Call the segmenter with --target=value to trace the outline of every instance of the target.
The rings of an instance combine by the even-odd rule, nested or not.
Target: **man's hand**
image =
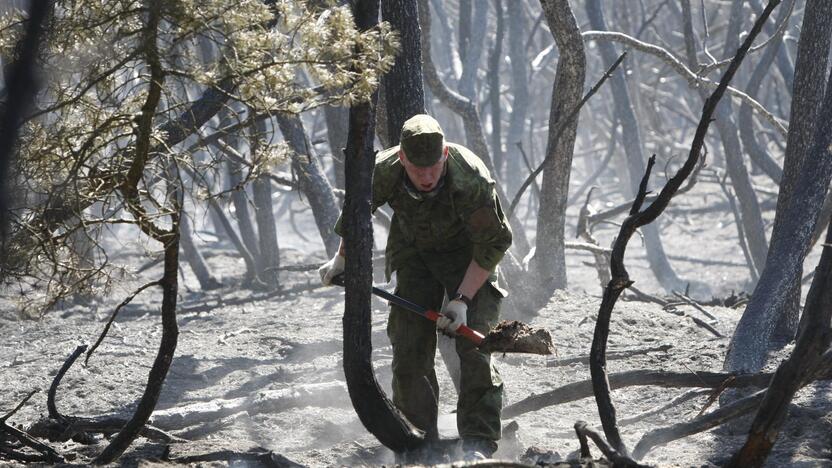
[[[451,300],[441,309],[441,315],[437,320],[437,326],[439,329],[449,333],[455,333],[460,326],[467,324],[467,305],[463,302],[459,300]]]
[[[332,278],[342,273],[345,268],[345,257],[338,252],[333,258],[318,269],[321,279],[322,285],[328,286],[332,284]]]

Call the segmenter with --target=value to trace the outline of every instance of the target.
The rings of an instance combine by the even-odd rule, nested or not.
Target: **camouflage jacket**
[[[404,185],[407,176],[398,156],[399,146],[395,146],[377,153],[373,176],[372,199],[372,212],[386,203],[390,205],[394,212],[386,249],[387,276],[401,267],[415,254],[448,254],[471,248],[471,257],[484,269],[494,271],[512,242],[512,234],[497,197],[493,180],[483,162],[472,152],[463,146],[448,142],[449,154],[443,187],[435,197],[418,201],[409,194]],[[335,228],[338,235],[342,234],[340,218]]]

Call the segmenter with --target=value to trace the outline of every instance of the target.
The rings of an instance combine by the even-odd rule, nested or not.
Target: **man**
[[[496,267],[511,243],[511,232],[494,190],[494,182],[482,161],[464,146],[445,142],[441,127],[431,116],[421,114],[406,120],[401,133],[401,144],[378,153],[373,176],[372,210],[388,202],[394,212],[386,249],[386,273],[388,277],[395,271],[397,278],[396,295],[434,310],[441,308],[442,317],[435,323],[392,304],[387,329],[393,348],[393,401],[408,419],[433,439],[437,438],[437,406],[438,386],[434,369],[437,329],[452,335],[463,324],[486,334],[497,322],[501,299],[506,295],[497,285]],[[502,405],[502,383],[489,355],[481,352],[468,340],[459,337],[455,343],[461,366],[461,378],[457,410],[457,425],[466,456],[472,458],[489,458],[496,449],[500,434],[500,413]],[[319,270],[324,285],[343,271],[345,261],[342,241],[339,253]],[[335,231],[342,236],[340,218]],[[442,306],[446,294],[449,301]]]

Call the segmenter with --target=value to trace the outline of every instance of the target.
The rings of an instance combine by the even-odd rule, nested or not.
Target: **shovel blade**
[[[486,335],[479,347],[480,351],[491,353],[519,353],[549,355],[553,354],[554,347],[551,335],[546,329],[533,327],[518,321],[502,321]]]

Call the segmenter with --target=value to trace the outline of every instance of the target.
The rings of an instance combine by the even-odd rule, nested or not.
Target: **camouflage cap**
[[[440,126],[436,120],[427,114],[417,114],[406,121],[401,129],[400,146],[409,161],[417,166],[426,167],[434,165],[442,156],[444,145],[444,135]]]

